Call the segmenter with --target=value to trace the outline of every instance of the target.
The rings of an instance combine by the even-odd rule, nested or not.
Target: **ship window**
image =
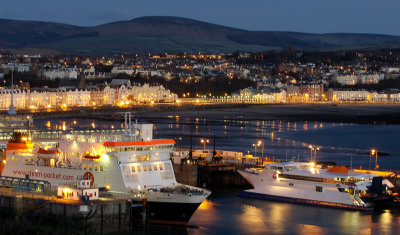
[[[146,166],[143,166],[143,171],[147,171],[147,170]]]
[[[139,165],[137,168],[138,172],[141,172],[141,169]]]
[[[31,162],[33,162],[35,160],[32,158],[30,158]]]
[[[10,158],[8,157],[7,156],[6,161],[9,161]]]
[[[98,165],[96,163],[94,166],[94,170],[97,171],[98,169]]]
[[[316,186],[316,192],[323,192],[323,187],[319,186]]]
[[[135,166],[131,166],[131,171],[132,173],[135,172]]]
[[[14,160],[14,156],[13,155],[11,159],[12,159],[13,162]]]
[[[83,169],[86,170],[87,169],[87,165],[85,164],[83,164]]]
[[[74,152],[71,152],[71,157],[75,156],[74,155]]]
[[[157,165],[153,165],[154,170],[157,171]]]
[[[290,184],[288,185],[293,187],[295,185],[292,183],[288,183]]]
[[[78,158],[80,156],[79,152],[77,152],[76,155]]]
[[[103,171],[103,165],[100,165],[100,171]]]
[[[147,161],[151,160],[150,159],[150,156],[147,156]]]
[[[69,156],[68,152],[65,152],[65,157],[68,157]]]
[[[152,171],[152,169],[150,165],[148,167],[149,172],[150,171]]]
[[[152,146],[151,148],[150,146],[150,150],[153,150]]]
[[[25,162],[28,162],[28,158],[25,158]]]
[[[163,170],[163,165],[161,164],[159,164],[159,169],[162,170]]]
[[[89,164],[89,170],[92,170],[92,164]]]

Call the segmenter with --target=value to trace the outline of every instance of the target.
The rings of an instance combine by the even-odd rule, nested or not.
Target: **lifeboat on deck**
[[[100,155],[87,154],[86,153],[83,157],[87,159],[97,160],[100,159]]]
[[[39,151],[38,149],[37,154],[38,158],[45,159],[58,159],[60,152],[60,150],[56,149],[51,149],[39,148]]]

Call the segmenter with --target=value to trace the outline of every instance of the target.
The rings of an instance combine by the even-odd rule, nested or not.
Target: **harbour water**
[[[198,116],[192,114],[184,115],[166,115],[154,114],[139,118],[155,124],[155,133],[157,138],[175,138],[179,147],[190,147],[190,136],[195,136],[192,140],[195,148],[205,148],[199,140],[209,138],[211,143],[206,144],[206,148],[212,148],[212,137],[216,135],[217,149],[240,151],[260,156],[263,150],[264,155],[275,159],[286,160],[309,160],[311,155],[316,153],[310,151],[309,145],[320,146],[316,158],[321,161],[333,161],[341,165],[351,165],[355,167],[369,168],[370,160],[373,168],[375,159],[370,157],[368,153],[373,147],[379,152],[384,152],[386,156],[378,155],[377,161],[380,169],[400,169],[400,151],[397,144],[400,137],[400,125],[376,125],[331,123],[279,120],[262,117],[246,117],[239,114]],[[173,229],[168,230],[156,228],[137,232],[147,234],[181,233],[186,234],[338,234],[400,234],[400,210],[396,209],[368,212],[351,211],[307,206],[240,198],[236,196],[237,190],[214,190],[212,195],[200,207],[189,222],[195,228]],[[84,126],[92,128],[109,128],[121,125],[119,121],[96,121],[80,119],[51,120],[50,127],[47,120],[36,122],[37,127],[42,127],[51,129],[68,128],[80,129]],[[262,141],[264,148],[260,147],[252,147],[257,141]]]

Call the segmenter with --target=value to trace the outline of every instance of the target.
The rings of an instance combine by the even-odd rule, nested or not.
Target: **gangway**
[[[0,176],[0,186],[6,187],[10,187],[16,190],[33,191],[41,192],[48,191],[51,189],[51,185],[48,181],[32,179],[21,178],[4,176]]]

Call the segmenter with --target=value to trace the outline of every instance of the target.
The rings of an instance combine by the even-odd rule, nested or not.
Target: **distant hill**
[[[261,31],[250,31],[227,27],[185,18],[173,17],[162,17],[150,16],[137,18],[129,21],[122,21],[105,24],[93,27],[83,27],[51,22],[24,21],[0,19],[0,48],[41,48],[66,52],[95,54],[114,53],[153,53],[208,52],[217,53],[222,52],[247,51],[251,52],[286,49],[291,45],[294,49],[313,50],[331,50],[365,48],[381,48],[400,47],[400,37],[396,36],[372,34],[315,34],[291,32]]]

